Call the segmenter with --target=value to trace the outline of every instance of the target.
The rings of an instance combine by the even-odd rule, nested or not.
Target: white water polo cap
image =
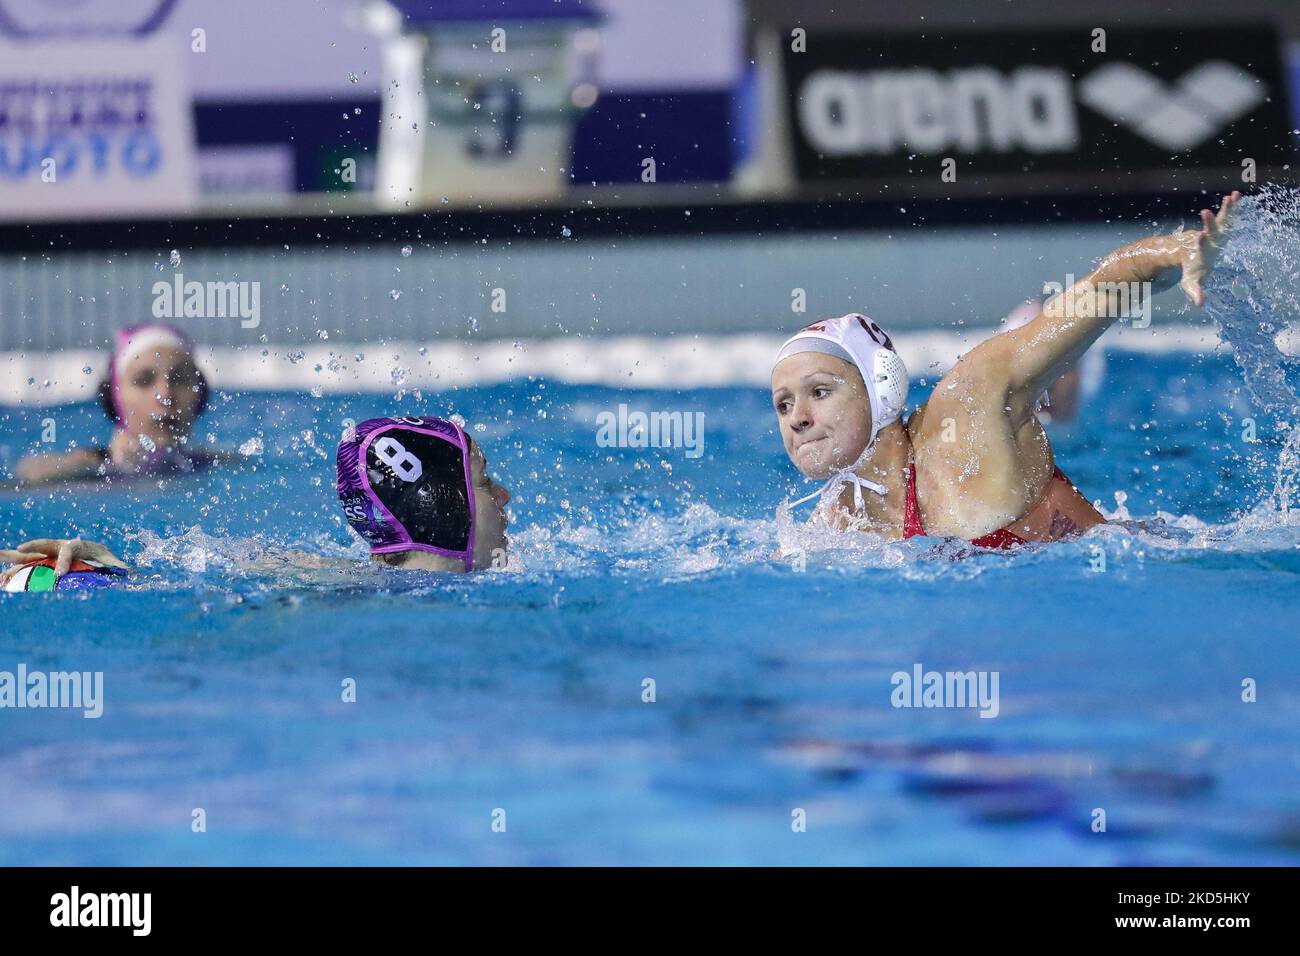
[[[874,322],[862,314],[852,313],[840,317],[821,321],[806,327],[784,342],[772,366],[793,355],[806,352],[818,352],[842,359],[857,367],[865,383],[869,398],[872,421],[871,435],[863,454],[871,448],[880,430],[899,419],[905,409],[909,386],[908,373],[889,336]]]
[[[835,318],[820,321],[802,329],[782,345],[773,364],[773,369],[783,360],[795,354],[816,352],[837,357],[857,367],[867,388],[872,422],[869,440],[857,460],[828,483],[848,481],[854,484],[856,505],[861,508],[860,487],[864,485],[879,494],[885,494],[884,487],[860,478],[852,472],[868,454],[881,430],[901,417],[905,409],[909,387],[908,373],[888,334],[873,321],[862,314],[852,313]]]

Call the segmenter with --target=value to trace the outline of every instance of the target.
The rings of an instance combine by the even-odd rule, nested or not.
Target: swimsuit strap
[[[920,515],[916,492],[915,477],[915,471],[913,463],[909,460],[907,471],[905,502],[904,531],[904,539],[926,535]]]

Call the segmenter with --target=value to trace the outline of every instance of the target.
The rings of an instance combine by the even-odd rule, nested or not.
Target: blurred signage
[[[152,32],[166,19],[178,0],[54,0],[0,0],[0,34],[23,39],[41,39],[62,36],[99,37],[131,34],[142,35]]]
[[[968,32],[907,35],[807,33],[803,53],[787,41],[784,60],[796,169],[801,180],[895,177],[915,173],[919,160],[938,177],[942,158],[954,158],[956,174],[1128,172],[1174,168],[1216,167],[1239,171],[1244,157],[1264,166],[1290,161],[1292,154],[1286,86],[1277,38],[1270,27],[1217,29],[1140,29]]]
[[[163,36],[145,40],[56,40],[8,45],[0,40],[0,219],[73,218],[121,213],[169,213],[190,210],[196,198],[197,184],[192,115],[176,43]]]

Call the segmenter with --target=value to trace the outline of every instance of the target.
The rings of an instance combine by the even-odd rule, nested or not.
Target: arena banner
[[[148,39],[121,38],[104,40],[62,38],[31,42],[0,40],[0,220],[82,218],[120,214],[166,214],[189,211],[195,202],[198,181],[191,106],[180,61],[181,49],[169,36],[161,35]]]
[[[1115,174],[1214,167],[1239,170],[1248,158],[1261,168],[1290,162],[1294,151],[1285,72],[1276,35],[1270,26],[1188,29],[1083,28],[1051,31],[936,31],[923,34],[844,33],[786,30],[784,59],[787,104],[797,173],[801,181],[903,177],[933,165],[937,183],[944,158],[952,174],[1078,174],[1081,186],[1100,173],[1112,184]]]

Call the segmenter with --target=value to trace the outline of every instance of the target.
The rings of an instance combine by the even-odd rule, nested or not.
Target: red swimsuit
[[[1043,539],[1035,536],[1034,540],[1054,540],[1103,522],[1104,518],[1082,496],[1058,466],[1042,496],[1025,514],[1013,524],[1028,530],[1035,525],[1043,523],[1036,514],[1045,504],[1052,508],[1052,515],[1046,522]],[[904,539],[926,535],[921,519],[916,493],[915,470],[909,462],[907,473],[907,481],[905,502]],[[972,540],[971,544],[981,548],[1010,549],[1028,543],[1031,539],[1023,537],[1008,528],[1001,528]],[[1066,499],[1061,500],[1057,488],[1056,482],[1062,482],[1068,490]]]

